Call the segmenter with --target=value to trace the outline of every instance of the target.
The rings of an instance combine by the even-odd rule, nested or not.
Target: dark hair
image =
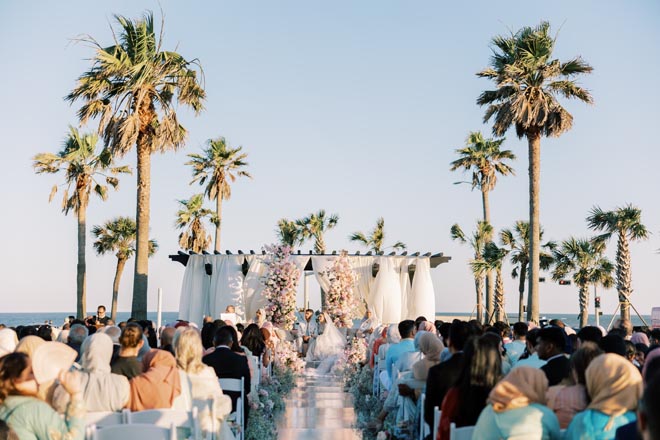
[[[649,335],[651,339],[655,339],[656,341],[660,341],[660,328],[656,328],[651,330]]]
[[[555,348],[563,353],[566,345],[566,339],[564,331],[560,328],[555,326],[549,326],[541,329],[538,334],[537,340],[542,340],[549,343],[553,344]]]
[[[104,305],[100,305],[97,307],[97,311],[102,308],[105,312],[106,311],[106,307]]]
[[[403,320],[405,321],[401,321],[398,325],[398,328],[400,335],[402,339],[410,338],[412,335],[415,328],[415,322],[411,320]]]
[[[468,339],[472,334],[470,326],[466,322],[462,321],[453,321],[450,327],[448,336],[449,340],[449,345],[453,347],[456,350],[463,350],[466,343]]]
[[[578,339],[582,342],[593,342],[599,344],[603,336],[601,331],[598,327],[592,326],[586,326],[582,328],[577,332]]]
[[[498,321],[493,324],[494,328],[498,330],[499,334],[502,338],[508,336],[511,330],[509,325],[504,322],[500,321]]]
[[[304,311],[306,312],[312,312],[310,313],[314,314],[314,310],[310,308],[309,308]]]
[[[645,355],[648,353],[649,349],[649,348],[646,344],[642,343],[637,343],[636,345],[635,343],[635,348],[636,352],[640,352],[644,354]]]
[[[203,348],[207,349],[213,346],[213,340],[216,329],[216,326],[212,322],[208,322],[203,325],[201,332],[201,337]]]
[[[35,326],[29,325],[30,326],[25,326],[21,328],[18,334],[18,339],[22,339],[27,336],[31,336],[32,335],[37,336],[38,334],[37,328]]]
[[[427,321],[426,317],[422,316],[420,316],[416,318],[414,322],[415,328],[418,329],[420,324],[423,322]]]
[[[586,386],[586,378],[585,373],[587,368],[593,359],[604,353],[594,342],[585,342],[578,350],[573,353],[570,360],[570,367],[572,371],[574,371],[577,377],[577,383]]]
[[[610,332],[609,334],[602,338],[600,344],[600,348],[606,353],[614,353],[624,357],[626,356],[626,350],[625,341],[623,337],[617,334],[613,334]]]
[[[548,324],[551,326],[553,326],[558,327],[562,329],[565,327],[565,323],[560,319],[551,319]]]
[[[645,374],[643,379],[647,383],[654,378],[660,376],[660,358],[654,358],[649,362],[645,362]]]
[[[241,323],[237,323],[236,326],[236,330],[241,333],[243,333],[245,326]]]
[[[229,347],[233,346],[234,338],[232,331],[230,331],[234,329],[229,326],[224,326],[216,330],[214,337],[214,346],[224,345]]]
[[[238,334],[236,330],[233,326],[226,326],[222,328],[228,328],[232,335],[232,343],[230,347],[230,349],[234,352],[240,353],[244,353],[244,352],[241,347],[240,347],[238,338]]]
[[[438,329],[439,334],[442,336],[444,342],[446,346],[449,335],[450,328],[452,324],[448,322],[443,322]]]
[[[631,342],[626,340],[625,342],[624,340],[625,350],[625,357],[630,360],[634,359],[636,352],[635,344]]]
[[[254,324],[251,324],[246,327],[241,339],[241,344],[246,347],[252,352],[254,356],[260,356],[263,352],[265,348],[265,342],[262,334],[258,325]]]
[[[656,375],[648,381],[643,394],[640,406],[640,412],[644,414],[646,421],[648,430],[652,439],[660,439],[660,412],[660,375]]]
[[[150,347],[157,347],[158,345],[157,341],[157,337],[152,321],[148,320],[142,320],[139,322],[142,327],[147,330],[147,337]]]
[[[468,322],[469,326],[470,326],[471,334],[478,336],[481,336],[484,332],[484,326],[478,320],[474,319]]]
[[[37,335],[41,338],[46,341],[52,341],[52,328],[48,325],[43,325],[38,328]]]
[[[123,348],[133,348],[137,347],[142,339],[143,334],[143,330],[141,326],[136,322],[128,322],[125,326],[121,333],[119,338],[120,346]]]
[[[516,322],[513,326],[513,332],[515,336],[524,337],[526,336],[528,331],[528,327],[527,323],[523,322]]]
[[[15,385],[17,380],[28,366],[29,364],[29,360],[28,355],[18,352],[13,352],[1,357],[0,358],[0,403],[3,403],[7,396],[15,394],[19,394]]]

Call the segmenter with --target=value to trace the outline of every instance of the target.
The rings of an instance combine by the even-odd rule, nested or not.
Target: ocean
[[[0,323],[10,327],[14,327],[20,325],[41,324],[52,321],[52,325],[59,327],[63,324],[67,316],[73,314],[69,312],[41,312],[39,313],[0,313]],[[579,317],[577,313],[572,314],[550,313],[548,314],[541,314],[541,318],[553,319],[557,318],[562,320],[567,325],[573,327],[578,327],[579,321]],[[438,311],[436,317],[445,319],[452,318],[468,319],[470,313],[449,313]],[[178,317],[178,311],[171,312],[162,312],[162,324],[174,323]],[[612,315],[604,315],[600,317],[600,323],[603,327],[607,327],[611,320]],[[130,312],[118,312],[118,322],[127,320],[130,316]],[[637,315],[632,314],[632,322],[634,326],[640,326],[644,325]],[[156,312],[152,311],[147,314],[149,319],[156,323]],[[517,321],[517,313],[508,315],[509,322],[513,323]],[[651,315],[642,315],[650,327],[651,325]],[[589,324],[594,326],[595,322],[594,315],[589,315]]]

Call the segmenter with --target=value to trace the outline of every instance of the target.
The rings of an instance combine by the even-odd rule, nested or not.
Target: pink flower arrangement
[[[302,373],[305,367],[305,361],[299,357],[297,351],[292,343],[288,341],[280,341],[277,345],[275,352],[274,361],[275,366],[281,369],[289,369],[296,373]]]
[[[263,293],[269,304],[265,309],[267,319],[272,322],[274,326],[286,330],[291,330],[296,320],[296,291],[301,272],[290,258],[291,250],[290,246],[278,245],[265,246],[264,250],[269,253],[269,258],[265,261],[268,267],[268,271],[263,281],[265,286]]]
[[[357,302],[353,294],[353,290],[357,280],[357,276],[352,269],[348,260],[346,251],[342,251],[340,255],[329,269],[325,273],[329,280],[330,286],[326,294],[326,305],[327,311],[334,323],[339,328],[350,328],[353,324],[353,320],[357,315]]]

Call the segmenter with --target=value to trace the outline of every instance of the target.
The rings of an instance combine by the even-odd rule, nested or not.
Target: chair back
[[[441,412],[438,406],[434,406],[433,431],[433,439],[436,439],[437,437],[439,426],[441,416]]]
[[[127,417],[127,423],[132,424],[148,424],[166,428],[173,426],[176,428],[184,428],[188,430],[191,438],[197,440],[201,437],[201,431],[199,426],[198,407],[193,407],[191,411],[187,411],[167,409],[157,409],[134,412],[128,412]]]
[[[475,426],[469,426],[457,428],[455,423],[450,423],[450,440],[471,440]]]
[[[246,397],[244,391],[244,379],[242,376],[240,379],[232,378],[219,378],[219,382],[220,386],[223,391],[240,392],[240,397],[237,401],[236,406],[236,421],[240,427],[240,440],[243,440],[244,436],[245,426],[243,403]]]
[[[98,412],[87,412],[85,416],[85,422],[87,426],[94,425],[99,427],[123,424],[127,422],[126,416],[129,411],[125,410],[121,412],[100,411]]]
[[[108,426],[99,429],[92,428],[91,439],[96,440],[176,440],[176,427],[172,426],[168,428],[157,426],[150,424],[124,424],[120,425]]]
[[[420,409],[419,410],[420,417],[419,434],[419,440],[423,440],[426,436],[427,435],[426,430],[427,432],[426,426],[427,426],[424,419],[425,413],[425,397],[426,399],[425,393],[422,393],[419,400]]]
[[[256,367],[255,375],[254,380],[256,381],[255,385],[258,386],[260,383],[261,376],[261,372],[260,357],[255,356],[251,356],[253,365]]]

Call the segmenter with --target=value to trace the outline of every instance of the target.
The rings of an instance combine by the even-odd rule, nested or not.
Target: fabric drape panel
[[[376,261],[379,265],[379,269],[373,287],[373,293],[372,297],[374,310],[379,321],[385,324],[399,323],[401,316],[401,286],[400,277],[396,267],[396,263],[392,258],[384,257],[378,257]]]
[[[205,271],[205,264],[210,261],[209,256],[199,255],[190,255],[185,271],[182,284],[179,309],[179,319],[191,321],[201,325],[203,316],[209,313],[209,303],[208,299],[211,280]]]
[[[212,297],[210,302],[213,306],[213,317],[218,318],[220,313],[225,313],[227,305],[234,305],[238,318],[244,318],[245,311],[245,307],[243,299],[243,286],[244,276],[242,272],[242,267],[245,257],[244,255],[218,255],[214,257],[218,260],[217,271],[215,265],[211,285],[211,293]]]
[[[245,319],[248,320],[254,319],[257,310],[266,306],[267,302],[262,293],[264,288],[263,279],[268,269],[264,261],[264,255],[247,255],[246,259],[249,265],[248,273],[245,277],[243,284],[245,309],[246,314]]]
[[[435,294],[430,272],[430,258],[426,257],[420,257],[415,260],[416,267],[413,279],[408,311],[413,320],[418,316],[424,316],[433,321],[435,318]]]
[[[323,290],[327,292],[329,290],[330,284],[328,277],[322,272],[329,270],[337,257],[335,256],[312,256],[311,258],[313,271],[316,279],[318,283]]]
[[[306,266],[311,256],[307,255],[290,255],[290,257],[289,257],[294,263],[296,265],[300,272],[300,278],[302,281],[303,274]]]
[[[404,257],[395,259],[399,272],[401,291],[401,319],[414,319],[417,317],[411,317],[412,311],[410,310],[411,296],[411,291],[412,287],[409,272],[409,265],[416,259],[413,257]]]
[[[208,301],[208,305],[209,315],[215,319],[219,318],[219,313],[224,312],[224,308],[220,310],[216,310],[216,298],[221,287],[222,282],[220,280],[219,275],[223,270],[226,260],[226,255],[214,255],[211,260],[212,268],[212,273],[209,290]]]
[[[374,258],[373,256],[356,256],[349,259],[349,261],[353,270],[357,275],[357,280],[354,291],[355,296],[357,297],[360,303],[359,313],[362,315],[366,312],[364,305],[365,302],[368,306],[372,306],[372,297],[371,292],[375,279],[372,274],[373,270]]]

